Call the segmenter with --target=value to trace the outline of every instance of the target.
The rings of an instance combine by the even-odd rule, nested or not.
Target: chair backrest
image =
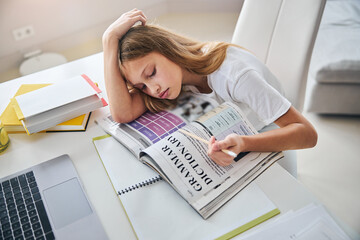
[[[302,112],[304,102],[308,70],[311,56],[326,0],[245,0],[237,22],[233,37],[232,42],[248,49],[264,62],[281,83],[284,89],[286,96],[295,108]]]

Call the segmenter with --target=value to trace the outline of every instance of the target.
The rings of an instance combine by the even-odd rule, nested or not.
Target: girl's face
[[[124,76],[134,87],[155,98],[168,99],[175,99],[180,94],[182,83],[183,73],[181,67],[171,61],[161,54],[156,52],[152,52],[143,57],[123,63],[121,67],[121,71]]]

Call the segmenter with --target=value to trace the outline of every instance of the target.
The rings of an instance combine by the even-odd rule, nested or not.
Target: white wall
[[[28,52],[38,49],[45,51],[59,52],[77,45],[87,40],[100,37],[107,26],[124,12],[136,7],[145,11],[145,12],[150,19],[160,15],[175,12],[207,12],[211,11],[224,12],[239,12],[242,4],[242,0],[226,0],[224,1],[212,0],[126,0],[23,0],[0,0],[0,73],[12,68],[17,68],[23,60],[23,55]],[[35,35],[26,39],[16,42],[11,30],[28,25],[34,26]]]

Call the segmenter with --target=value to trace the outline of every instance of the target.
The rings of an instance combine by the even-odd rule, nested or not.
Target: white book
[[[106,101],[101,96],[101,90],[91,81],[89,77],[84,74],[38,89],[16,97],[12,98],[11,102],[15,110],[17,116],[23,125],[28,134],[36,133],[54,126],[58,124],[107,105]]]

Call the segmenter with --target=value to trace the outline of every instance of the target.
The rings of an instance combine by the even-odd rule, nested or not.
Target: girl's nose
[[[157,84],[152,84],[154,85],[150,86],[151,90],[151,92],[153,95],[157,95],[160,94],[160,86]]]

